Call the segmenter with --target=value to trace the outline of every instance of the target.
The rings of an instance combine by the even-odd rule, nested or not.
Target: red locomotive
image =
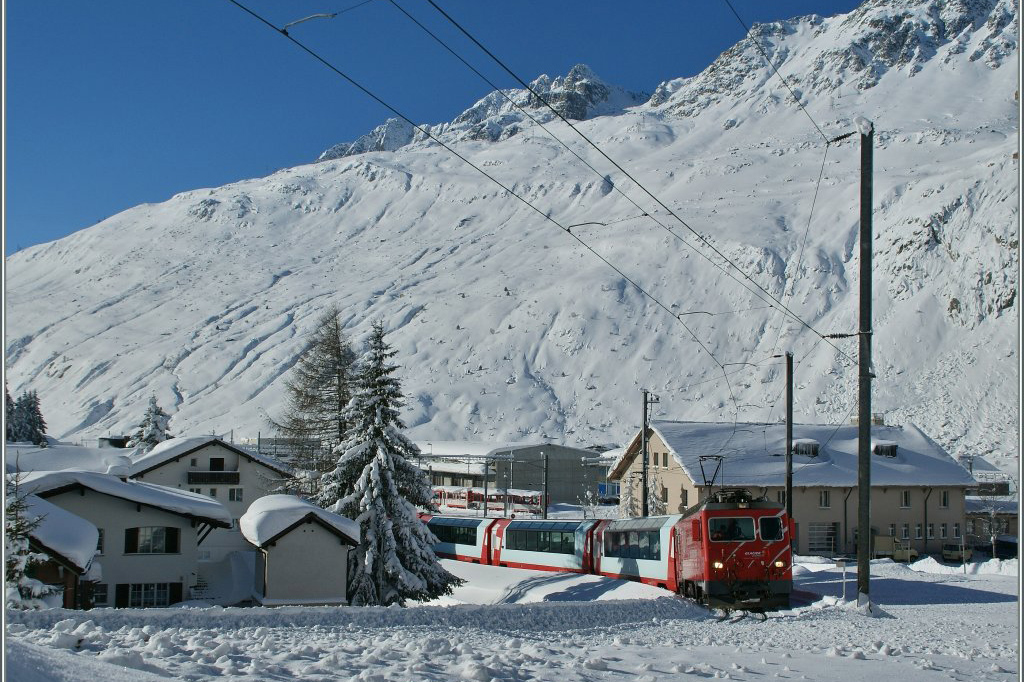
[[[762,499],[754,500],[745,490],[716,490],[710,497],[681,515],[614,520],[528,520],[420,515],[440,541],[434,548],[438,556],[477,563],[528,569],[588,573],[638,581],[676,592],[713,607],[759,610],[788,607],[792,584],[791,524],[782,506]]]

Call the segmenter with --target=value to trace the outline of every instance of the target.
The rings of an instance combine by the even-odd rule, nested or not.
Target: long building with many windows
[[[755,496],[785,503],[785,424],[709,423],[664,420],[650,422],[647,466],[650,513],[679,513],[705,499],[713,488],[728,487],[745,488]],[[943,543],[959,541],[965,525],[965,491],[978,484],[969,472],[917,427],[872,425],[871,522],[873,535],[895,536],[922,554],[939,552]],[[793,424],[793,514],[796,525],[795,549],[798,553],[826,555],[855,552],[858,507],[857,478],[858,426],[852,425]],[[643,460],[641,435],[638,431],[613,468],[610,477],[633,492],[621,495],[625,505],[633,501],[632,509],[623,509],[623,516],[640,515]]]

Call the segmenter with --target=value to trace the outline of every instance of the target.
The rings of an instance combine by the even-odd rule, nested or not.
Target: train
[[[549,520],[455,516],[420,514],[439,542],[433,548],[439,557],[494,566],[591,574],[637,581],[669,590],[716,609],[761,611],[788,607],[792,590],[792,523],[783,506],[765,499],[755,499],[744,489],[720,489],[682,514],[628,519]]]

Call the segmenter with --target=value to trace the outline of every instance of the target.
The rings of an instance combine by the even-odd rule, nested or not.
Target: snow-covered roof
[[[704,484],[699,458],[703,455],[718,455],[724,458],[723,469],[715,483],[733,486],[780,486],[785,484],[785,424],[711,423],[660,420],[651,422],[651,427],[667,445],[675,460],[698,485]],[[871,480],[873,485],[913,486],[932,485],[967,486],[977,485],[971,475],[940,446],[913,425],[901,426],[871,426],[872,442],[890,441],[899,445],[896,457],[871,456]],[[849,487],[858,485],[858,425],[793,424],[793,438],[815,439],[820,445],[817,457],[794,455],[793,482],[798,486]],[[619,474],[636,451],[637,438],[615,468]]]
[[[171,438],[158,444],[149,452],[134,458],[129,475],[134,476],[152,469],[170,461],[177,459],[211,444],[217,444],[281,473],[290,474],[290,468],[282,462],[273,458],[246,450],[225,442],[213,435],[204,436]]]
[[[19,484],[25,492],[41,495],[67,487],[79,485],[94,491],[115,497],[201,520],[221,527],[230,527],[233,519],[227,509],[214,499],[198,494],[144,482],[130,480],[124,481],[115,476],[91,472],[67,470],[52,472],[37,471],[25,474]]]
[[[25,517],[30,520],[38,520],[38,526],[30,532],[30,538],[46,552],[55,558],[71,565],[81,573],[88,571],[96,553],[98,540],[98,530],[92,523],[35,495],[26,495],[24,499],[26,506]]]
[[[307,520],[316,520],[354,543],[358,543],[360,538],[359,525],[354,521],[316,506],[309,502],[292,495],[275,494],[262,497],[254,501],[238,522],[242,534],[251,543],[259,547],[263,547],[296,525]]]
[[[68,470],[91,471],[105,473],[110,467],[123,463],[123,458],[133,452],[127,449],[90,447],[61,443],[55,443],[44,448],[28,444],[21,445],[7,444],[5,456],[6,471],[10,473],[17,469],[23,472],[36,471],[53,471]]]
[[[417,462],[421,469],[444,473],[456,473],[479,476],[485,475],[485,465],[481,463],[466,463],[435,459],[425,459]]]
[[[474,457],[490,457],[503,453],[507,454],[515,450],[536,447],[545,443],[452,441],[416,441],[415,444],[425,456],[457,457],[461,456]]]
[[[967,496],[965,499],[965,512],[973,514],[988,513],[1017,515],[1018,511],[1018,504],[1017,500],[1011,499],[980,496]]]

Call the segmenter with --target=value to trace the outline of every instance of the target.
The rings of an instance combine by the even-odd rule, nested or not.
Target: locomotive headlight
[[[785,565],[784,561],[779,560],[775,562],[775,567],[778,568],[783,568]]]
[[[718,569],[723,569],[724,567],[724,563],[720,561],[717,561],[713,562],[713,568]]]

